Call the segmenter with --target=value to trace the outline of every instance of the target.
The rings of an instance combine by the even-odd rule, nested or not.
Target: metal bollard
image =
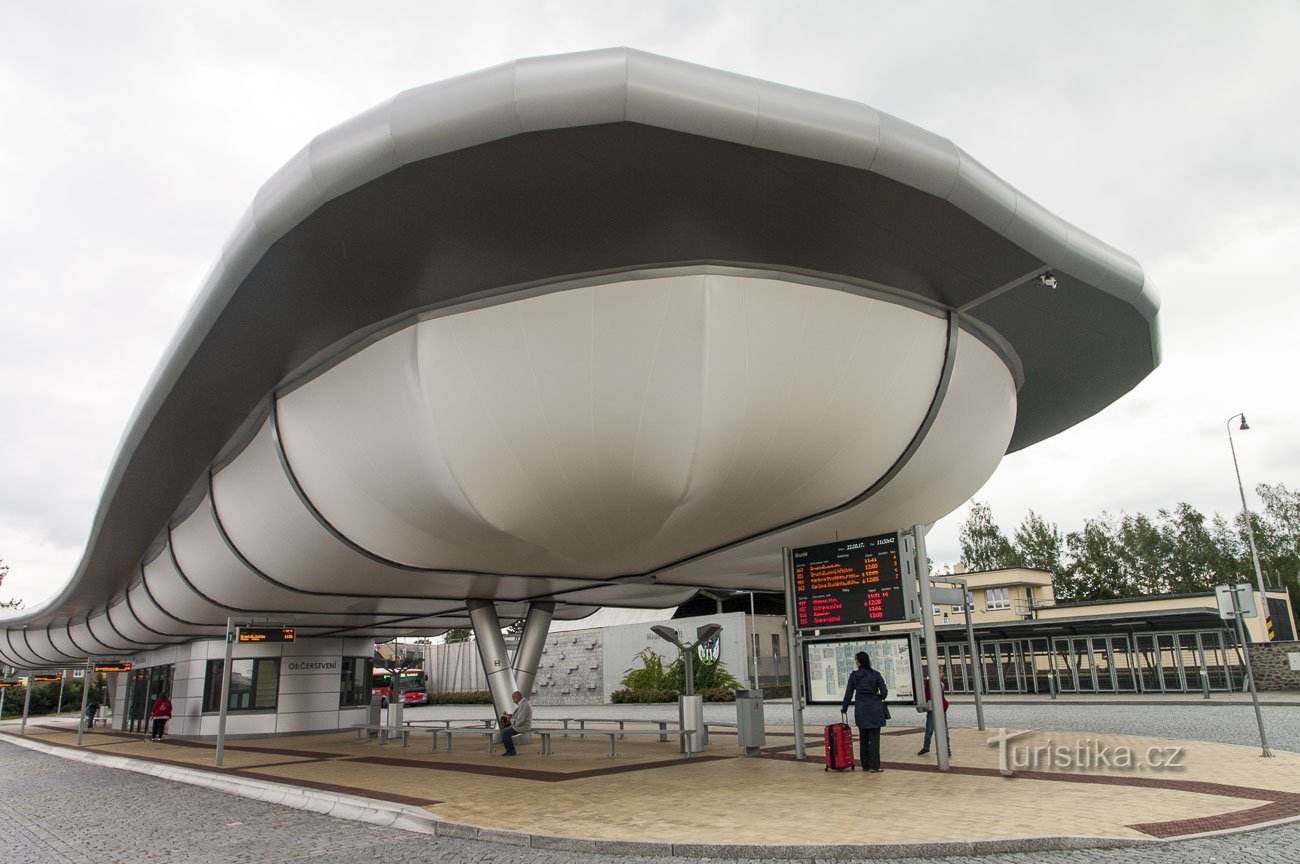
[[[1208,700],[1211,698],[1210,684],[1206,670],[1202,669],[1200,672],[1203,696],[1203,699]]]
[[[1050,698],[1054,701],[1057,697],[1057,686],[1055,674],[1049,674],[1048,678]]]

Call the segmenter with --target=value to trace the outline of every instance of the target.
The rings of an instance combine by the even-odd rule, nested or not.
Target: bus
[[[422,705],[428,702],[427,684],[423,670],[417,668],[404,670],[399,675],[399,689],[403,705]],[[371,694],[383,697],[385,704],[392,699],[392,684],[393,674],[392,670],[376,668],[373,672]]]

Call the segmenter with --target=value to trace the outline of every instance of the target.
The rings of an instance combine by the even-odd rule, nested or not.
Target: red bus
[[[422,705],[428,702],[427,687],[422,669],[409,669],[399,674],[399,688],[402,703],[406,705]],[[372,678],[372,696],[378,695],[391,702],[393,670],[383,669],[375,669]]]

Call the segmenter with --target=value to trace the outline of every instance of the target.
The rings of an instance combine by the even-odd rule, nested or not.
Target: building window
[[[989,588],[985,592],[987,610],[993,610],[1010,609],[1009,587]]]
[[[373,672],[373,659],[361,657],[343,657],[341,665],[340,694],[339,707],[351,707],[367,705],[370,700],[370,683]]]
[[[277,707],[280,658],[233,659],[228,705],[228,711],[250,711],[273,710]],[[204,691],[203,712],[220,712],[220,705],[224,660],[214,660],[207,663]]]
[[[781,656],[781,650],[780,634],[771,634],[772,644],[772,656],[777,657]]]

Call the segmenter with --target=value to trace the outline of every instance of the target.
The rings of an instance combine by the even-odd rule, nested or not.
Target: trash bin
[[[763,697],[762,690],[736,690],[736,697],[738,746],[742,748],[746,756],[759,756],[759,748],[765,745],[765,727]]]

